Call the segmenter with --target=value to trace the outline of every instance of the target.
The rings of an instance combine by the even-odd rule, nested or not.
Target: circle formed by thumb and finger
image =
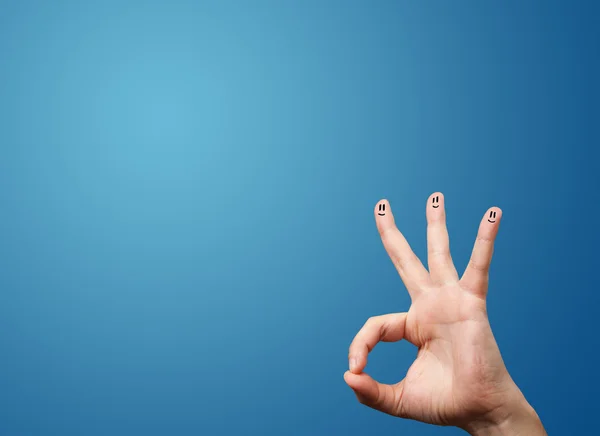
[[[349,350],[349,364],[350,370],[344,374],[345,381],[353,390],[361,403],[384,412],[397,415],[399,410],[400,398],[398,394],[401,390],[402,382],[395,386],[379,383],[368,375],[362,372],[366,366],[368,353],[373,350],[378,342],[395,342],[404,339],[406,319],[407,313],[398,313],[372,317],[368,320],[357,334],[351,344]]]
[[[349,361],[349,368],[352,373],[359,374],[364,369],[367,363],[367,354],[374,348],[378,342],[394,342],[402,340],[404,337],[406,319],[407,313],[397,313],[395,314],[388,314],[369,318],[367,321],[356,335],[350,346],[348,355]]]

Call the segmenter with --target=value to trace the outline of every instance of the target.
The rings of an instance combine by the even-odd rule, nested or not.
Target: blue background
[[[368,316],[408,309],[409,299],[378,238],[371,213],[381,197],[390,198],[400,227],[423,260],[426,251],[424,210],[426,197],[436,189],[445,192],[454,259],[461,272],[466,264],[480,219],[488,206],[502,206],[504,215],[493,266],[489,298],[490,318],[509,370],[552,434],[593,434],[598,404],[598,243],[599,45],[598,10],[591,2],[506,0],[501,2],[333,1],[102,1],[0,1],[0,435],[266,435],[463,434],[458,430],[396,419],[360,406],[343,381],[349,342]],[[382,343],[374,352],[367,370],[384,382],[398,382],[417,352],[411,345]]]

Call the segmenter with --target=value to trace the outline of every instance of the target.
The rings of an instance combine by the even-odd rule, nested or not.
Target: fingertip
[[[364,368],[365,366],[365,359],[360,356],[353,356],[349,358],[349,371],[352,373],[356,374],[360,374]]]
[[[357,375],[355,373],[354,375],[351,371],[347,370],[344,374],[344,380],[349,387],[353,388],[353,387],[356,383],[355,384],[356,380],[354,377]]]
[[[367,376],[364,374],[356,374],[348,370],[344,374],[344,379],[348,386],[355,390],[360,390],[361,386],[365,383],[363,383],[363,377]]]
[[[442,200],[444,199],[444,195],[442,192],[438,191],[436,191],[429,196],[429,200],[427,200],[431,203],[434,198],[437,199]]]
[[[430,195],[427,201],[426,214],[427,218],[429,222],[436,221],[445,218],[445,202],[443,193],[439,192],[435,192]]]
[[[484,216],[483,221],[493,225],[499,223],[502,217],[502,210],[498,207],[494,206],[489,208]]]
[[[389,201],[386,199],[382,199],[375,205],[374,212],[375,217],[377,226],[380,231],[384,230],[394,225],[394,220]]]
[[[436,209],[440,207],[441,205],[443,208],[445,198],[443,194],[443,193],[438,191],[430,195],[427,202],[428,208],[432,209]]]
[[[371,405],[377,400],[379,389],[377,382],[368,375],[366,374],[354,374],[348,371],[344,376],[346,383],[354,392],[362,403],[369,405]]]
[[[379,200],[376,204],[374,208],[374,212],[376,216],[386,216],[390,209],[390,204],[388,200],[384,198],[384,199]]]

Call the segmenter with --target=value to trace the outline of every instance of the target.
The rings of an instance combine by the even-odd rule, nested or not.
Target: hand
[[[397,227],[388,201],[381,200],[375,208],[375,218],[384,246],[401,277],[413,301],[408,312],[378,316],[369,319],[353,340],[349,352],[350,371],[343,376],[361,403],[395,416],[413,419],[433,424],[458,426],[473,434],[526,434],[530,436],[546,434],[534,410],[528,404],[508,373],[491,330],[486,311],[486,297],[488,285],[488,272],[492,257],[494,242],[503,212],[497,207],[490,208],[483,217],[468,267],[460,280],[451,258],[446,223],[444,197],[440,192],[429,197],[426,210],[429,272],[422,265]],[[403,380],[394,385],[380,384],[363,372],[367,362],[367,355],[379,341],[391,342],[405,339],[419,348],[417,356]]]

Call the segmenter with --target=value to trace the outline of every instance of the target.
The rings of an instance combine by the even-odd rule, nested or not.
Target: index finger
[[[360,373],[366,366],[368,353],[373,350],[377,343],[381,341],[388,342],[395,342],[403,339],[405,332],[405,325],[407,313],[397,313],[371,317],[368,320],[357,334],[351,344],[349,350],[349,367],[350,371],[356,374]]]

